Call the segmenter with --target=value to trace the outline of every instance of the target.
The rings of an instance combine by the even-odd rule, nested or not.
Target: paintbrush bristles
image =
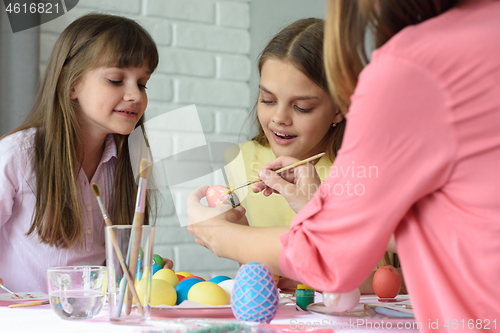
[[[140,166],[140,177],[143,178],[147,178],[151,168],[151,164],[147,159],[143,158],[141,161]]]
[[[100,195],[99,188],[97,184],[96,183],[92,183],[92,187],[93,191],[98,198]]]
[[[92,188],[93,190],[95,195],[106,225],[111,226],[112,224],[109,218],[106,210],[101,200],[100,195],[100,191],[98,185],[95,183],[92,184]]]

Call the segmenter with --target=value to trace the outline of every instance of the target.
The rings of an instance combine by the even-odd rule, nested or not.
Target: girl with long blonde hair
[[[102,265],[105,261],[104,236],[104,222],[91,187],[94,182],[100,187],[101,197],[115,224],[128,224],[132,222],[136,187],[129,155],[128,136],[137,126],[143,126],[147,102],[146,85],[158,62],[157,48],[151,36],[138,23],[123,17],[90,13],[74,21],[62,32],[55,45],[31,112],[22,126],[3,136],[0,142],[0,187],[0,270],[5,283],[13,290],[46,290],[44,269],[51,266],[82,265]]]

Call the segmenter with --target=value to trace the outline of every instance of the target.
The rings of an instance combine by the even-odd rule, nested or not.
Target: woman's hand
[[[189,220],[188,231],[194,236],[197,243],[205,247],[219,256],[218,246],[222,246],[215,238],[221,230],[221,228],[227,227],[228,222],[239,223],[245,214],[245,209],[240,206],[233,208],[229,205],[221,205],[223,206],[213,208],[202,205],[200,201],[205,195],[208,186],[202,186],[194,191],[188,196],[187,203],[188,208],[187,211]]]
[[[262,191],[265,196],[269,196],[273,193],[281,194],[285,198],[292,209],[297,212],[313,197],[321,184],[321,181],[312,163],[307,163],[296,167],[290,170],[278,174],[273,171],[300,161],[291,157],[282,156],[264,165],[259,174],[262,181],[253,186],[252,190],[256,193]]]

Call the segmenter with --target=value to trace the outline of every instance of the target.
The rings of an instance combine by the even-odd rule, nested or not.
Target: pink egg
[[[233,196],[232,194],[227,194],[228,188],[224,186],[218,185],[213,185],[207,189],[206,194],[206,198],[207,202],[210,207],[218,207],[224,204],[235,206]]]

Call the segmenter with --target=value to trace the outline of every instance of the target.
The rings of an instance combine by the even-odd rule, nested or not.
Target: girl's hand
[[[273,171],[300,161],[290,157],[282,156],[264,165],[259,174],[262,181],[253,186],[252,190],[256,193],[264,190],[264,195],[268,196],[274,193],[280,194],[285,198],[292,209],[297,212],[312,198],[321,184],[321,181],[312,163],[307,163],[296,167],[290,170],[283,172],[278,175]]]
[[[233,223],[237,223],[245,216],[245,209],[240,206],[233,208],[229,205],[223,205],[220,207],[211,208],[203,205],[199,202],[205,195],[208,186],[202,186],[194,191],[189,195],[187,200],[189,224],[187,228],[190,233],[194,236],[197,243],[205,247],[217,255],[217,243],[213,241],[214,235],[230,222]]]
[[[163,257],[164,263],[164,267],[162,268],[165,268],[172,269],[174,264],[172,260],[168,259]]]
[[[294,290],[296,289],[299,282],[288,278],[286,277],[281,277],[280,279],[277,287],[282,290]]]

